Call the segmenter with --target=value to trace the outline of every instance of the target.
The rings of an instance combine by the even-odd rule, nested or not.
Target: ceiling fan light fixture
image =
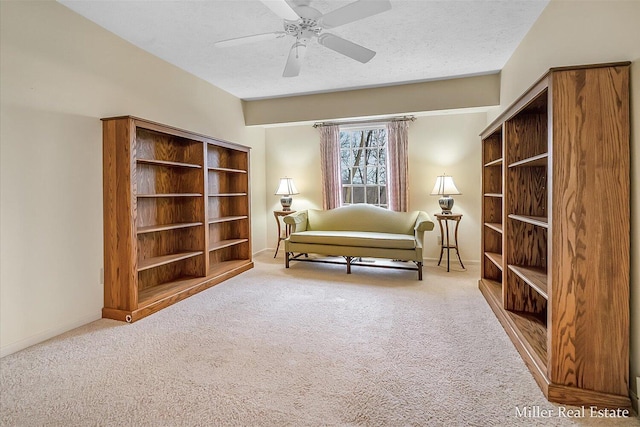
[[[299,75],[303,59],[306,52],[306,45],[303,43],[298,41],[291,47],[285,68],[283,72],[283,77],[295,77]]]
[[[296,41],[290,50],[282,77],[294,77],[299,75],[302,61],[306,50],[306,43],[315,38],[319,44],[332,50],[362,63],[368,63],[377,53],[360,45],[332,34],[321,32],[326,28],[334,28],[384,12],[391,9],[391,3],[387,0],[358,0],[325,14],[310,6],[310,0],[299,0],[291,4],[285,0],[259,0],[283,20],[284,31],[255,35],[220,41],[214,44],[219,47],[234,46],[253,41],[258,41],[273,38],[281,38],[284,34],[295,37]]]

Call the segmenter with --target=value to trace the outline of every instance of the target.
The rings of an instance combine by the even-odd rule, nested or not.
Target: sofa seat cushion
[[[414,235],[371,232],[349,231],[305,231],[291,234],[289,240],[293,243],[304,243],[340,246],[366,247],[392,249],[414,249],[416,245],[416,241]]]

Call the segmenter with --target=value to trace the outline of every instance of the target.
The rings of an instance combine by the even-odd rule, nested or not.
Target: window
[[[342,206],[359,203],[365,203],[388,208],[387,193],[387,129],[383,126],[360,128],[346,127],[340,129],[340,161]]]

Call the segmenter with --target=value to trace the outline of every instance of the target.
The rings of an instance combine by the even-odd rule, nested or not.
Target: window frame
[[[352,204],[363,203],[389,209],[388,180],[388,131],[385,123],[339,125],[339,139],[340,191],[341,206],[347,206]],[[384,131],[384,142],[373,146],[363,147],[364,140],[367,131],[376,131]],[[351,139],[348,147],[344,147],[343,133],[351,133],[362,132],[362,136],[359,141],[360,146],[353,146],[355,141]],[[345,182],[345,169],[344,154],[348,150],[348,160],[346,165],[349,169],[347,175],[350,182]],[[359,150],[364,150],[360,154],[359,160],[364,156],[364,160],[360,160],[356,165],[354,157]],[[356,175],[355,170],[359,170],[360,182],[353,182]],[[361,196],[357,198],[356,189],[362,189]],[[369,181],[371,171],[376,179]],[[373,200],[368,192],[374,189]],[[347,195],[351,200],[344,200]],[[370,158],[376,162],[369,163]],[[345,191],[351,188],[350,192]],[[382,161],[378,160],[383,157]]]

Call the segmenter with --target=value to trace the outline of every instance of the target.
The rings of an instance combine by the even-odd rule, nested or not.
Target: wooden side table
[[[450,272],[450,250],[455,249],[459,262],[463,269],[465,268],[460,257],[458,245],[458,227],[463,215],[461,214],[446,214],[436,213],[434,215],[438,221],[440,227],[441,237],[441,250],[438,265],[439,266],[442,260],[443,254],[446,248],[447,254],[447,272]],[[449,221],[455,221],[454,238],[454,244],[452,245],[449,238]]]
[[[276,257],[279,249],[280,242],[285,239],[289,237],[291,230],[291,226],[284,223],[284,230],[282,230],[280,217],[283,217],[296,212],[295,210],[291,210],[285,211],[281,210],[277,210],[273,211],[275,219],[277,224],[277,228],[278,238],[276,250],[274,255],[274,259]]]

